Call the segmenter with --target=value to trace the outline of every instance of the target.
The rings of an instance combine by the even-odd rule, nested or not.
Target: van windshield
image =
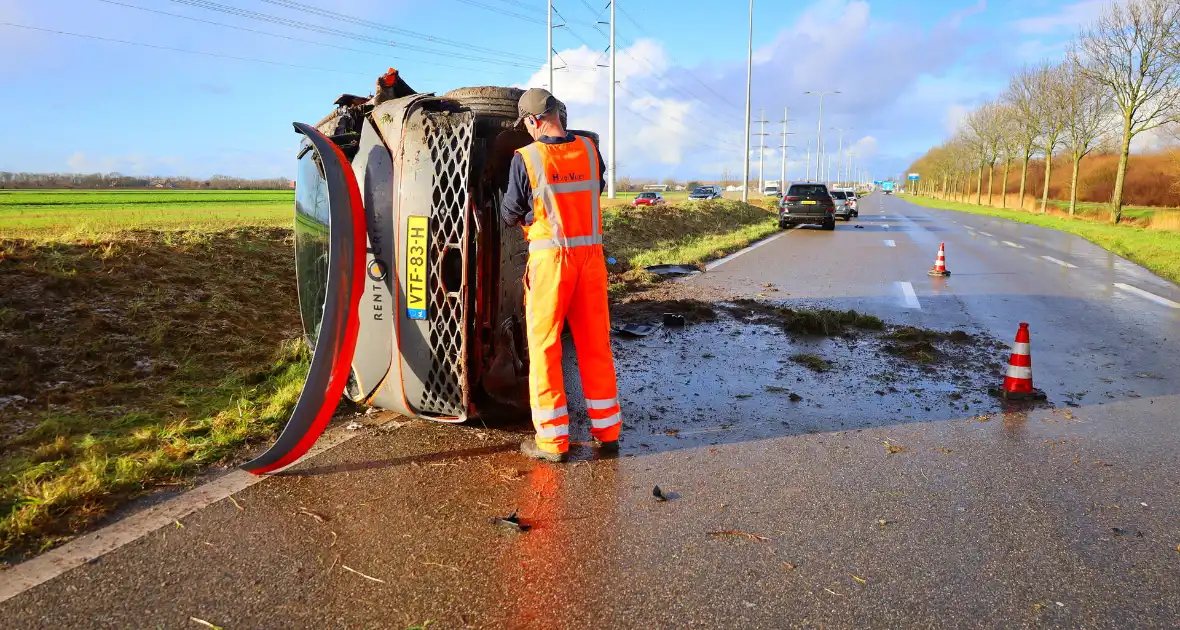
[[[296,184],[295,222],[296,276],[298,284],[298,294],[305,337],[309,347],[315,349],[323,317],[323,312],[327,291],[330,248],[330,213],[327,183],[321,162],[315,150],[306,150],[299,159]]]

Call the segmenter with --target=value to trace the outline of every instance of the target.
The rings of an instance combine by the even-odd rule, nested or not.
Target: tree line
[[[214,190],[253,189],[275,190],[291,188],[291,180],[284,178],[248,179],[215,174],[207,179],[184,177],[158,177],[121,174],[117,172],[85,174],[67,173],[33,173],[0,171],[0,189],[114,189],[167,188],[189,190],[209,189]]]
[[[1037,156],[1045,157],[1045,179],[1040,195],[1040,213],[1046,212],[1054,156],[1068,156],[1073,163],[1068,214],[1075,215],[1078,193],[1078,174],[1083,158],[1097,151],[1117,153],[1119,157],[1110,203],[1112,224],[1121,221],[1131,143],[1138,135],[1170,125],[1180,125],[1180,3],[1175,0],[1130,0],[1125,4],[1109,3],[1096,22],[1082,29],[1070,43],[1064,61],[1028,65],[1012,76],[1002,95],[971,112],[956,135],[915,162],[910,170],[924,175],[918,190],[926,194],[970,191],[970,179],[975,178],[976,204],[982,204],[984,174],[987,170],[987,204],[993,204],[993,178],[997,163],[1003,164],[1001,206],[1007,208],[1007,182],[1010,169],[1017,163],[1021,169],[1018,206],[1023,209],[1030,161]]]

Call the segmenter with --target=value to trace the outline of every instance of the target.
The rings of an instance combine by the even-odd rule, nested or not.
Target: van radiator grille
[[[474,133],[474,117],[469,113],[427,112],[425,134],[435,176],[431,210],[428,273],[430,295],[428,295],[429,346],[433,357],[420,410],[445,415],[462,417],[466,415],[467,368],[466,363],[467,298],[469,183],[470,160]]]

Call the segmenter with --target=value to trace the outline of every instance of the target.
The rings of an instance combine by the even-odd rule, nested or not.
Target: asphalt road
[[[669,289],[666,297],[753,297],[786,305],[855,308],[899,324],[968,332],[980,341],[973,349],[934,366],[906,366],[869,335],[809,340],[734,315],[640,340],[615,340],[627,427],[622,458],[597,461],[581,446],[571,464],[555,466],[528,461],[514,451],[519,428],[410,424],[367,427],[356,438],[300,464],[291,473],[263,481],[0,604],[0,628],[200,628],[194,617],[225,628],[402,628],[432,620],[431,628],[765,628],[1176,627],[1180,622],[1180,411],[1180,289],[1074,236],[984,217],[923,209],[897,198],[874,195],[863,201],[860,219],[829,232],[805,228],[789,232]],[[1035,381],[1050,397],[1044,406],[1006,406],[983,392],[1000,381],[1006,352],[990,340],[1010,342],[1020,321],[1031,323]],[[803,350],[825,357],[836,369],[819,375],[789,360]],[[488,521],[516,510],[533,529],[518,534]],[[940,242],[946,242],[950,279],[927,277]],[[665,503],[652,498],[655,484],[673,497]],[[575,427],[575,439],[586,440],[584,420]]]

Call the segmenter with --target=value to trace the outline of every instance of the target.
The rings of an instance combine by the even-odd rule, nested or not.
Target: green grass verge
[[[124,230],[100,240],[0,238],[0,435],[0,556],[15,559],[47,548],[86,529],[128,499],[163,485],[182,486],[207,465],[236,455],[243,445],[270,440],[287,418],[301,390],[309,358],[304,346],[294,283],[288,272],[294,259],[291,229],[251,228],[172,231]]]
[[[1162,277],[1180,284],[1180,233],[1160,230],[1153,230],[1127,225],[1114,225],[1084,219],[1035,214],[1012,210],[1004,210],[963,203],[904,195],[900,196],[906,200],[925,207],[998,217],[1022,223],[1055,229],[1080,236],[1114,253],[1140,264]]]
[[[645,266],[660,264],[696,265],[730,254],[770,235],[779,229],[774,214],[758,206],[730,200],[713,200],[652,207],[608,209],[604,212],[605,252],[619,261],[612,269],[611,296],[617,298],[628,292],[647,288],[659,280],[653,275],[642,270]]]
[[[660,264],[700,264],[723,257],[771,235],[779,230],[776,219],[771,218],[758,223],[742,226],[730,232],[689,237],[681,240],[663,244],[642,252],[630,260],[633,265],[643,267]]]
[[[184,395],[185,413],[179,416],[160,409],[142,408],[109,420],[81,411],[48,414],[30,431],[8,441],[0,463],[0,476],[6,481],[0,492],[0,555],[43,550],[80,531],[114,507],[122,499],[161,484],[183,484],[188,477],[229,456],[246,444],[270,439],[288,417],[302,389],[310,358],[304,343],[294,341],[284,345],[269,369],[253,374],[239,372],[227,376],[212,389],[186,388]]]

